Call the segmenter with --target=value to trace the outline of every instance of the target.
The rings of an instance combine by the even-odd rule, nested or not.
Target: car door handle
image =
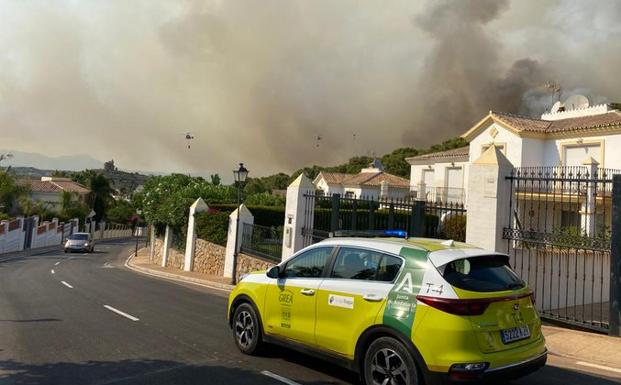
[[[372,302],[379,302],[383,300],[384,298],[375,294],[367,294],[363,296],[363,298],[364,300]]]
[[[312,289],[303,289],[299,292],[304,295],[310,296],[314,295],[315,291]]]

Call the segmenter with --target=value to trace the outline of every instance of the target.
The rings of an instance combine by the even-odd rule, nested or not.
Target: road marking
[[[55,270],[53,269],[51,269],[51,274],[55,274]]]
[[[610,367],[582,361],[577,361],[576,364],[582,366],[589,367],[602,370],[609,371],[617,373],[621,373],[621,369],[617,368]]]
[[[272,378],[289,385],[302,385],[290,379],[289,379],[273,373],[269,371],[265,370],[260,372],[262,373],[261,374]]]
[[[59,261],[55,263],[54,266],[58,266],[61,262]]]
[[[64,281],[61,281],[62,284],[71,289],[73,289],[73,286],[72,286],[68,283]]]
[[[105,308],[109,310],[127,318],[133,321],[139,321],[139,318],[133,316],[114,308],[114,307],[108,305],[104,305]]]

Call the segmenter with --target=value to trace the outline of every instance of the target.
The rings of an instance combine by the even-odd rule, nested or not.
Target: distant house
[[[86,200],[86,196],[90,193],[90,190],[84,186],[68,178],[52,177],[41,177],[41,179],[36,179],[22,178],[17,180],[18,185],[30,188],[30,196],[33,201],[42,202],[46,203],[50,209],[59,209],[62,201],[62,193],[66,191],[77,196],[79,200],[84,201]]]
[[[572,103],[557,103],[550,112],[544,113],[539,119],[500,112],[492,111],[461,136],[470,143],[466,147],[412,157],[405,159],[411,164],[411,189],[414,196],[431,201],[435,201],[467,203],[466,188],[468,182],[468,165],[475,161],[492,145],[500,149],[515,167],[543,167],[560,172],[567,168],[589,170],[586,166],[594,160],[600,169],[606,169],[616,173],[621,167],[621,120],[620,104],[615,103],[589,106],[586,98],[580,97],[585,99],[578,107]]]
[[[402,199],[409,196],[410,185],[407,179],[385,172],[383,166],[380,161],[376,159],[368,168],[363,168],[359,174],[351,174],[328,172],[323,171],[319,173],[313,182],[319,194],[329,195],[338,194],[345,197],[356,198],[369,198],[373,199],[384,198],[395,198]]]

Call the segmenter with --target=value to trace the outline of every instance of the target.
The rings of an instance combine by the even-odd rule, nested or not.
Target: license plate
[[[524,325],[519,327],[509,329],[501,330],[501,338],[503,343],[506,344],[529,338],[530,336],[530,331],[528,325]]]

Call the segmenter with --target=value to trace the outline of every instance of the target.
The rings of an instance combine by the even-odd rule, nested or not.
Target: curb
[[[226,292],[230,292],[234,289],[233,285],[226,284],[194,278],[172,273],[164,272],[134,265],[131,261],[135,256],[133,252],[127,259],[125,263],[125,267],[133,271],[143,274],[173,281],[182,283],[186,283]]]

